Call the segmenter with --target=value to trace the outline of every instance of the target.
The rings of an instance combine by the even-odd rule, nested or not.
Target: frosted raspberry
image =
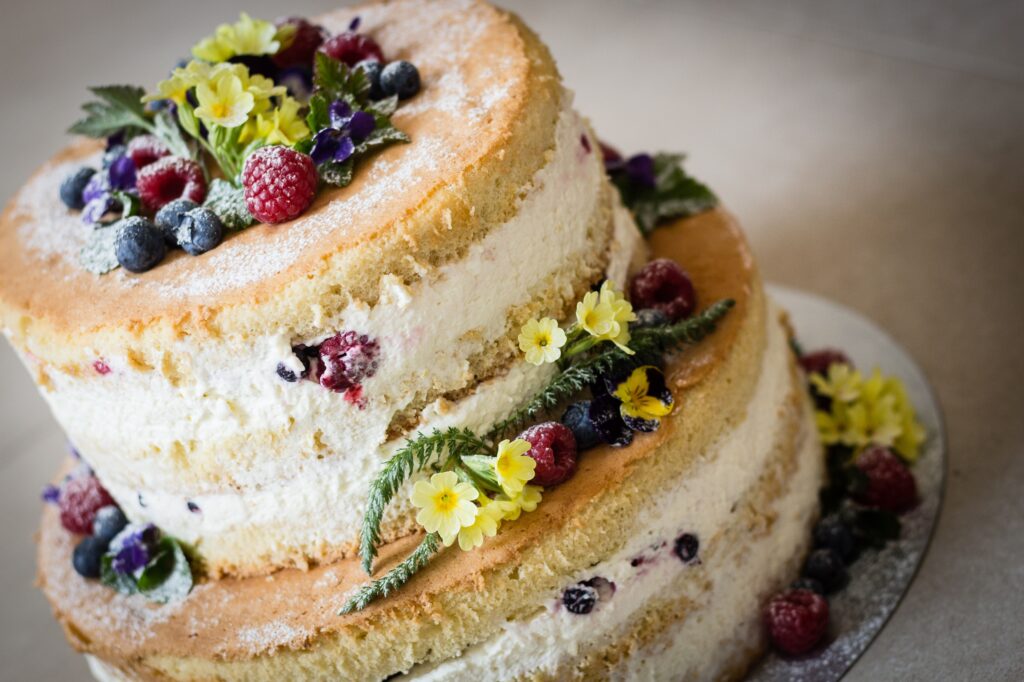
[[[817,373],[818,374],[827,375],[829,367],[833,364],[844,364],[852,366],[852,363],[846,355],[841,351],[829,348],[820,350],[802,355],[799,359],[800,364],[807,374]]]
[[[815,647],[822,639],[828,627],[829,615],[829,605],[824,597],[806,589],[798,589],[785,592],[773,598],[765,608],[764,619],[771,639],[776,648],[782,652],[794,656],[806,653]]]
[[[312,67],[315,53],[324,41],[324,33],[321,27],[311,23],[305,19],[296,16],[276,21],[278,28],[286,26],[293,26],[295,30],[295,35],[290,45],[274,55],[273,60],[278,67],[285,68],[299,66]]]
[[[896,513],[902,513],[914,507],[918,500],[917,486],[913,475],[904,463],[889,448],[874,446],[863,451],[856,459],[855,466],[866,475],[868,482],[866,490],[855,498],[865,505]]]
[[[363,34],[347,31],[328,39],[320,48],[320,51],[335,59],[344,63],[351,67],[364,59],[372,59],[382,62],[384,61],[383,54],[379,45],[371,38]]]
[[[635,309],[651,308],[661,310],[672,322],[692,314],[696,304],[696,296],[693,284],[686,272],[673,260],[661,258],[647,263],[644,267],[633,279],[630,288],[630,301]]]
[[[318,380],[322,386],[336,392],[345,392],[351,402],[358,403],[362,396],[360,385],[362,381],[374,375],[378,366],[379,345],[377,341],[364,334],[359,334],[353,331],[347,331],[338,334],[324,341],[320,346],[319,355],[324,368]]]
[[[577,465],[577,448],[574,434],[568,427],[560,423],[554,421],[533,425],[518,437],[529,442],[532,446],[525,454],[536,461],[535,476],[530,482],[544,487],[555,485],[568,479],[575,473]]]
[[[184,198],[201,204],[206,196],[207,186],[202,170],[196,162],[182,157],[164,157],[148,165],[137,173],[137,189],[144,204],[149,211],[155,212],[171,201]]]
[[[60,520],[65,529],[73,533],[88,535],[92,533],[96,513],[103,507],[115,504],[110,495],[93,475],[80,475],[65,482],[61,489],[59,497]]]
[[[153,135],[142,135],[134,138],[127,144],[127,155],[133,160],[136,170],[141,169],[155,162],[160,159],[170,155],[170,151],[164,143],[160,139]]]
[[[318,176],[314,163],[309,156],[283,146],[266,146],[250,154],[243,167],[242,180],[247,207],[253,216],[264,223],[279,223],[294,219],[304,212],[312,203],[318,187]]]

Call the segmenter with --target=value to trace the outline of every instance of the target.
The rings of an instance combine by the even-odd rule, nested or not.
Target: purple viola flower
[[[331,126],[318,131],[314,139],[314,145],[310,153],[315,164],[320,165],[329,162],[343,162],[350,158],[355,151],[355,147],[372,133],[376,124],[374,117],[364,111],[354,110],[343,100],[337,100],[329,105],[328,112]]]
[[[89,181],[83,191],[83,200],[85,204],[82,213],[82,220],[87,224],[93,225],[99,222],[105,214],[114,209],[117,203],[111,192],[109,173],[101,173],[94,175]]]
[[[111,541],[110,550],[114,555],[111,565],[112,570],[117,573],[125,575],[132,574],[146,566],[152,558],[161,534],[154,524],[131,524]]]
[[[637,185],[653,188],[656,186],[655,170],[653,157],[645,152],[631,157],[625,162],[624,167],[625,172],[630,181]]]
[[[43,501],[50,504],[58,504],[60,496],[60,488],[49,483],[48,485],[44,486],[41,495]]]
[[[317,133],[314,139],[314,145],[310,154],[314,164],[318,166],[331,161],[340,163],[345,161],[354,154],[355,145],[349,135],[332,128],[325,128]]]
[[[134,189],[136,185],[136,169],[135,164],[131,157],[124,155],[117,158],[110,166],[108,170],[108,174],[109,184],[112,189],[123,191]]]

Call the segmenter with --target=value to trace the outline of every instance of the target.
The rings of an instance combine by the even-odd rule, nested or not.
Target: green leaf
[[[411,141],[409,136],[404,132],[388,124],[386,127],[378,127],[365,139],[355,148],[354,155],[361,156],[375,149],[398,142],[407,143]]]
[[[461,465],[472,477],[473,481],[479,484],[483,487],[493,492],[498,493],[503,491],[497,479],[495,468],[495,457],[487,455],[465,455],[460,458]]]
[[[654,168],[655,184],[654,188],[636,185],[624,172],[614,172],[610,178],[619,190],[624,204],[630,209],[642,233],[648,234],[660,223],[666,220],[691,216],[713,208],[718,203],[717,198],[709,188],[684,172],[682,165],[684,156],[675,154],[662,153],[654,155]]]
[[[395,95],[371,102],[365,107],[365,111],[374,116],[379,121],[381,118],[388,119],[397,111],[399,100],[396,94]]]
[[[154,127],[154,134],[163,141],[173,155],[187,158],[198,159],[199,155],[194,145],[190,145],[182,135],[182,128],[169,111],[159,111],[153,119]]]
[[[192,589],[194,581],[190,564],[179,542],[170,536],[163,536],[160,541],[157,554],[149,563],[139,576],[137,583],[138,590],[151,601],[163,603],[184,599]]]
[[[82,267],[89,272],[99,275],[105,274],[120,266],[116,256],[115,245],[119,224],[116,222],[109,225],[96,227],[90,234],[88,240],[79,253],[79,262]]]
[[[386,597],[404,585],[413,575],[424,567],[437,550],[440,538],[437,533],[428,533],[411,555],[382,577],[360,588],[356,592],[344,605],[338,615],[342,615],[361,610],[378,598]]]
[[[344,187],[351,183],[354,176],[354,157],[351,157],[343,163],[331,162],[321,164],[318,168],[320,179],[327,184],[339,187]]]
[[[316,93],[324,96],[327,101],[344,100],[348,102],[350,106],[355,106],[365,101],[369,93],[371,85],[364,72],[360,69],[351,68],[342,62],[332,58],[321,52],[317,52],[314,73],[314,86]],[[315,132],[320,128],[310,128]]]
[[[141,213],[142,204],[138,196],[121,191],[114,191],[112,194],[113,198],[121,204],[122,209],[121,220]]]
[[[315,94],[310,98],[309,107],[309,112],[306,119],[307,126],[313,135],[325,128],[330,126],[330,119],[328,111],[329,103],[323,94]],[[311,148],[312,146],[312,137],[308,141]]]
[[[96,138],[104,138],[122,131],[140,128],[153,132],[153,125],[146,116],[142,99],[145,93],[143,88],[125,85],[90,87],[90,91],[100,100],[87,102],[82,107],[87,115],[69,128],[69,132]]]
[[[133,576],[115,572],[112,567],[113,555],[108,553],[101,558],[101,583],[114,589],[121,594],[130,595],[137,594],[139,591]]]
[[[241,230],[257,222],[248,210],[244,196],[244,189],[236,186],[225,180],[218,178],[211,182],[204,205],[216,214],[226,228],[234,230]]]
[[[200,138],[200,128],[199,123],[190,104],[186,102],[183,102],[177,106],[177,115],[178,121],[181,127],[186,133],[195,138]]]

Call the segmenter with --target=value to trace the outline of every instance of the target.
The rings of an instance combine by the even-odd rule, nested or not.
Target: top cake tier
[[[91,228],[56,201],[60,182],[82,164],[96,165],[101,151],[95,144],[77,143],[43,167],[6,208],[0,226],[0,314],[5,332],[28,366],[68,436],[132,520],[152,522],[194,546],[212,574],[253,574],[352,554],[369,482],[406,434],[449,424],[486,430],[540,386],[551,370],[515,362],[517,330],[531,316],[567,317],[574,301],[602,278],[623,283],[642,242],[603,172],[597,141],[574,111],[547,49],[516,18],[480,2],[410,0],[338,11],[317,20],[332,33],[343,30],[355,16],[391,58],[413,61],[421,71],[422,91],[400,107],[393,121],[412,138],[363,161],[351,186],[321,193],[310,210],[292,223],[256,226],[231,235],[220,247],[197,258],[177,252],[148,273],[87,274],[74,261]],[[336,388],[302,378],[322,353],[326,340],[343,360]],[[411,510],[397,504],[385,521],[385,541],[413,530]]]

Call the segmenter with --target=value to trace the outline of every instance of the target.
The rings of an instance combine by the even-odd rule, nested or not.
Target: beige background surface
[[[710,183],[745,224],[768,279],[822,294],[858,309],[892,332],[918,359],[937,389],[948,420],[951,466],[947,500],[932,549],[909,595],[881,636],[847,678],[853,680],[1024,680],[1024,418],[1022,345],[1024,317],[1024,1],[802,0],[613,3],[508,1],[549,43],[569,84],[603,136],[626,151],[672,149],[690,153],[689,169]],[[282,4],[262,0],[141,2],[129,0],[68,0],[28,3],[6,0],[0,30],[1,196],[6,199],[36,165],[65,142],[61,131],[73,120],[87,84],[113,82],[154,83],[194,40],[241,9],[269,18],[283,13]],[[8,348],[1,347],[0,361],[0,680],[85,680],[85,664],[66,647],[42,597],[33,590],[32,536],[38,513],[38,491],[64,453],[63,437]],[[288,13],[308,14],[332,6],[326,0],[289,2]]]

